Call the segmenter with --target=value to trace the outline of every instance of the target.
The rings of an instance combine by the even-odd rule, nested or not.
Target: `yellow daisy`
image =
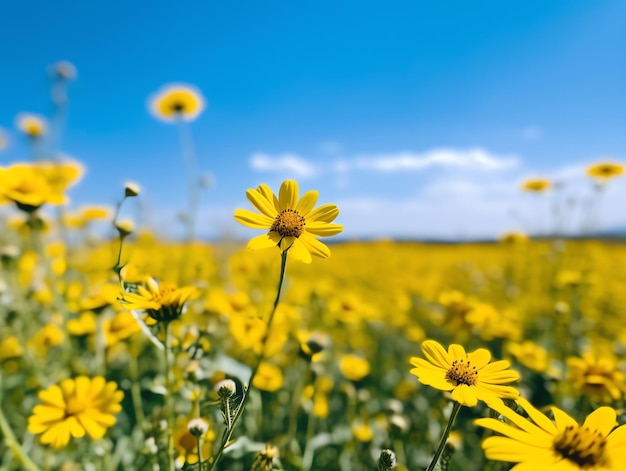
[[[248,244],[248,249],[253,250],[276,247],[283,251],[288,250],[288,254],[295,259],[307,263],[311,263],[311,254],[321,258],[326,258],[330,256],[330,251],[327,246],[318,241],[315,237],[325,237],[337,235],[344,229],[342,225],[332,223],[339,213],[338,207],[332,204],[323,205],[313,210],[318,198],[318,192],[314,190],[305,193],[300,200],[298,182],[291,180],[287,180],[282,183],[277,197],[267,185],[263,184],[256,189],[248,189],[246,196],[255,208],[259,210],[261,214],[257,214],[247,210],[240,209],[236,210],[234,216],[236,221],[248,227],[269,230],[266,234],[253,238]]]
[[[560,409],[552,407],[554,422],[536,409],[526,400],[520,398],[515,402],[525,410],[529,418],[523,417],[502,404],[491,407],[507,419],[507,423],[497,419],[485,418],[475,420],[476,424],[504,435],[489,437],[483,441],[482,445],[487,459],[517,463],[510,471],[574,471],[578,470],[593,471],[618,471],[624,469],[624,458],[626,454],[626,425],[613,429],[617,424],[615,410],[609,407],[600,407],[590,414],[581,425]]]
[[[41,443],[50,445],[55,448],[63,448],[69,443],[70,437],[80,438],[87,434],[94,440],[102,438],[108,428],[115,424],[116,420],[115,415],[121,411],[120,403],[123,398],[123,392],[118,390],[115,382],[106,382],[105,378],[100,376],[92,378],[80,376],[75,379],[68,379],[39,392],[39,397],[43,403],[34,407],[32,414],[28,420],[28,431],[34,434],[43,434],[40,439]]]
[[[621,176],[624,172],[624,166],[620,164],[608,162],[604,162],[593,165],[586,170],[587,175],[593,178],[599,179],[600,181],[604,182],[614,177]]]
[[[552,187],[552,183],[548,180],[544,179],[533,179],[523,182],[521,189],[524,191],[539,193],[548,190]]]
[[[470,407],[475,406],[480,399],[486,403],[501,402],[500,398],[515,398],[519,396],[519,392],[513,387],[504,384],[519,380],[520,376],[517,372],[509,369],[509,362],[502,360],[489,363],[491,359],[491,353],[486,349],[478,349],[468,354],[461,345],[451,344],[447,352],[437,341],[429,340],[422,343],[422,350],[426,359],[415,357],[410,359],[411,364],[416,367],[409,371],[416,376],[421,383],[443,391],[451,391],[452,399],[463,405]]]
[[[171,84],[164,87],[150,99],[150,108],[154,116],[162,121],[171,122],[179,120],[190,121],[195,120],[204,109],[205,105],[204,99],[200,91],[193,87],[188,85],[176,84]]]

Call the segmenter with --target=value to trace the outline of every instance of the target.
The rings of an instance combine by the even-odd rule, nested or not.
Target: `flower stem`
[[[443,452],[448,438],[455,420],[461,408],[461,404],[455,401],[454,406],[447,424],[439,443],[436,451],[431,462],[426,471],[433,471]]]
[[[281,263],[280,274],[275,301],[267,323],[267,332],[262,347],[261,352],[258,356],[250,377],[247,388],[243,390],[243,397],[240,403],[236,408],[234,417],[224,432],[219,450],[208,471],[217,470],[217,466],[223,454],[225,447],[229,442],[235,427],[239,419],[242,415],[248,400],[254,379],[256,375],[264,357],[266,343],[274,316],[279,302],[283,284],[286,267],[287,253],[287,249],[281,253]]]
[[[198,455],[198,471],[202,471],[203,469],[202,460],[203,462],[202,449],[201,444],[201,440],[200,436],[197,436],[196,439],[197,443]]]
[[[170,355],[171,355],[171,340],[170,335],[169,322],[163,322],[165,339],[164,341],[165,378],[165,386],[164,407],[167,423],[167,452],[169,471],[175,471],[173,439],[174,418],[173,415],[172,391],[173,383],[171,380],[172,367]]]

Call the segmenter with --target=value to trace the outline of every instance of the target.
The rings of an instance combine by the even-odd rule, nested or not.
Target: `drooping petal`
[[[310,190],[302,196],[295,209],[302,216],[306,218],[307,215],[312,209],[317,202],[318,198],[318,192],[315,190]]]
[[[327,246],[311,236],[305,232],[299,239],[300,241],[311,254],[321,258],[328,258],[330,255],[330,250]]]
[[[271,232],[267,234],[263,234],[259,236],[255,237],[248,242],[247,247],[248,250],[258,250],[277,246],[276,243],[270,236]]]
[[[288,255],[294,259],[301,261],[305,263],[311,263],[312,259],[311,258],[311,254],[304,245],[299,239],[295,239],[292,245],[289,249]]]
[[[299,190],[297,182],[293,180],[285,180],[282,184],[279,191],[279,206],[281,211],[285,209],[295,209],[297,205],[299,196]]]
[[[328,237],[336,235],[342,232],[344,228],[343,225],[337,224],[333,224],[317,221],[319,222],[306,223],[305,231],[310,233],[319,237]]]
[[[268,229],[273,225],[274,220],[267,216],[263,214],[258,214],[247,210],[241,209],[237,209],[234,214],[235,220],[245,226],[257,229]]]
[[[468,407],[473,407],[477,404],[478,400],[475,389],[465,384],[461,384],[454,389],[451,394],[452,399]]]
[[[248,189],[246,193],[247,198],[254,207],[258,209],[261,213],[270,218],[274,219],[278,213],[276,209],[272,203],[264,196],[256,190],[252,189]]]

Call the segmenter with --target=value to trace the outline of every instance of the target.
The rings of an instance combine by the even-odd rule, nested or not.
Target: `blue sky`
[[[78,79],[70,85],[69,117],[61,148],[63,152],[84,163],[89,172],[72,192],[73,203],[112,204],[125,180],[137,181],[143,188],[142,200],[150,221],[166,236],[176,236],[175,214],[185,208],[185,183],[176,128],[155,120],[147,111],[146,100],[167,82],[191,83],[203,91],[208,107],[192,126],[201,168],[214,177],[215,185],[202,196],[200,235],[250,235],[232,220],[233,209],[248,206],[244,189],[265,182],[276,188],[285,178],[296,178],[303,189],[319,189],[321,202],[337,202],[347,237],[434,237],[457,238],[494,236],[508,229],[541,230],[550,227],[549,207],[555,196],[538,201],[517,191],[525,177],[543,176],[564,182],[566,192],[579,202],[591,189],[581,174],[587,164],[604,159],[626,162],[626,28],[626,3],[618,1],[510,1],[304,2],[125,2],[114,0],[107,2],[5,2],[0,23],[0,124],[10,134],[12,145],[0,154],[1,165],[29,158],[25,144],[14,130],[15,115],[22,111],[50,113],[45,67],[59,60],[69,60],[78,68]],[[626,177],[607,187],[598,224],[604,227],[626,227],[626,214],[618,201],[626,199]],[[567,223],[576,231],[578,214],[574,209]]]

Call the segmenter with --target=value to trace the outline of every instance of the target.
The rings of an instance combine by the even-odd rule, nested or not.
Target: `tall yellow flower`
[[[554,422],[536,409],[526,400],[520,398],[515,401],[525,410],[529,418],[523,417],[502,404],[495,404],[491,406],[511,423],[506,423],[494,418],[484,418],[476,420],[476,424],[504,435],[489,437],[483,441],[482,446],[488,459],[516,463],[510,471],[574,471],[578,470],[593,471],[620,471],[624,469],[624,458],[626,454],[626,425],[613,429],[617,424],[615,410],[609,407],[600,407],[590,414],[581,425],[560,409],[552,407]]]
[[[151,98],[150,103],[150,108],[154,116],[162,121],[171,122],[178,120],[191,121],[195,120],[204,109],[205,105],[204,99],[200,91],[193,87],[188,85],[176,84],[171,84],[164,87]]]
[[[104,377],[99,376],[92,378],[80,376],[75,379],[65,379],[58,385],[54,385],[45,390],[39,391],[39,397],[43,403],[34,407],[32,414],[28,420],[28,431],[34,434],[43,434],[40,439],[41,443],[50,445],[55,448],[63,448],[69,443],[70,437],[80,438],[87,434],[94,440],[102,438],[105,434],[108,428],[115,424],[116,420],[115,415],[121,411],[120,403],[123,398],[123,392],[117,389],[117,384],[111,381],[107,383]]]
[[[311,254],[321,258],[326,258],[330,256],[330,251],[327,246],[317,240],[316,237],[325,237],[337,235],[344,229],[342,225],[332,223],[339,213],[337,206],[330,203],[313,209],[318,199],[318,192],[314,190],[305,193],[300,200],[298,182],[291,180],[287,180],[282,183],[277,197],[267,185],[263,184],[256,189],[248,189],[246,195],[249,201],[261,214],[241,209],[236,210],[234,216],[236,221],[248,227],[269,230],[267,233],[254,238],[248,243],[248,249],[253,250],[276,247],[283,251],[288,250],[288,254],[295,259],[307,263],[311,263]]]
[[[486,349],[481,348],[467,354],[461,345],[451,344],[447,352],[437,341],[428,340],[422,343],[422,350],[426,359],[415,357],[410,359],[411,364],[416,367],[409,371],[416,376],[421,383],[443,391],[451,391],[452,399],[465,406],[474,407],[479,399],[490,405],[495,402],[501,402],[500,398],[515,398],[519,396],[519,392],[513,387],[504,385],[520,379],[520,375],[515,371],[508,369],[510,365],[508,361],[501,360],[490,363],[491,353]]]
[[[622,175],[624,172],[624,166],[620,164],[608,162],[603,162],[590,166],[586,171],[587,175],[593,178],[602,183],[604,183],[610,179]]]

